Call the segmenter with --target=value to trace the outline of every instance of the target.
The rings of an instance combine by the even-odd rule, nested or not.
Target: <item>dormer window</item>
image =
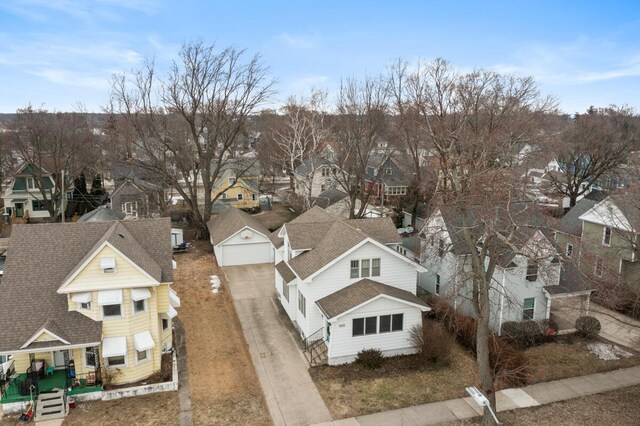
[[[108,258],[102,258],[100,262],[100,267],[103,273],[115,273],[116,271],[116,262],[115,258],[110,257]]]

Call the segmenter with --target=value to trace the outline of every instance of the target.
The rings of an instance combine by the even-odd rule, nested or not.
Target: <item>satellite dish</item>
[[[253,232],[249,230],[244,230],[240,233],[240,237],[244,239],[249,239],[253,236]]]

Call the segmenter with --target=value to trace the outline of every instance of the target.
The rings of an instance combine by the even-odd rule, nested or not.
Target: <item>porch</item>
[[[575,332],[575,322],[578,317],[590,314],[590,294],[580,294],[574,295],[552,296],[548,298],[548,318],[553,321],[558,325],[558,334],[564,334]]]
[[[70,388],[67,393],[68,396],[104,390],[102,384],[96,380],[96,374],[92,373],[76,374],[75,378],[68,377],[67,370],[55,370],[39,378],[32,373],[25,373],[14,375],[6,383],[2,385],[2,396],[0,403],[8,403],[26,401],[30,401],[32,392],[34,400],[38,393],[52,392],[55,389],[63,389]]]

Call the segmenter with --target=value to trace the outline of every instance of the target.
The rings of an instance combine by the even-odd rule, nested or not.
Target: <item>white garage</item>
[[[213,247],[217,262],[221,266],[257,264],[274,262],[274,250],[269,237],[269,230],[252,216],[235,208],[229,208],[221,214],[216,216],[207,223],[210,235],[210,241]]]

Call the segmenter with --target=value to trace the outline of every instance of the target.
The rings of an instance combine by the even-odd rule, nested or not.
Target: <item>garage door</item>
[[[270,243],[257,243],[255,244],[223,245],[222,250],[223,266],[240,265],[250,264],[271,263],[271,254],[272,248]]]

